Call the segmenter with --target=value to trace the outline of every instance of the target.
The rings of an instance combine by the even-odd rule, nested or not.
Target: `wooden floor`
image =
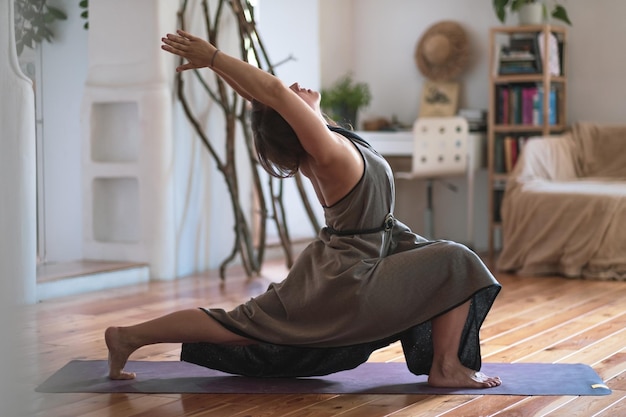
[[[600,416],[607,417],[626,416],[626,283],[571,280],[557,277],[525,278],[498,274],[503,289],[483,327],[483,357],[485,362],[554,362],[591,364],[613,391],[611,396],[584,397],[536,397],[481,395],[435,396],[405,395],[217,395],[67,394],[42,394],[31,391],[34,387],[72,359],[106,359],[106,349],[101,335],[108,324],[127,325],[179,309],[206,306],[229,308],[264,290],[269,282],[280,279],[286,271],[281,264],[271,263],[264,269],[263,277],[247,280],[233,267],[223,288],[215,272],[168,282],[152,283],[47,301],[27,308],[25,329],[27,346],[22,350],[26,357],[29,390],[33,396],[28,402],[28,416],[105,416],[126,417],[151,416],[299,416],[318,417],[333,416],[352,417],[396,416]],[[130,358],[137,360],[178,360],[180,345],[166,344],[141,348]],[[396,344],[372,354],[371,361],[404,361],[400,346]]]

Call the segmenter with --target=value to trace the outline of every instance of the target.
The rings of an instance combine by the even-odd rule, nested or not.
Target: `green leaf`
[[[79,2],[79,6],[82,8],[88,8],[89,3],[88,0],[82,0]]]
[[[39,33],[35,33],[32,38],[33,42],[36,44],[40,43],[44,40],[44,36],[43,35]]]
[[[33,36],[31,33],[27,33],[22,39],[22,41],[25,46],[27,46],[32,49],[33,47]]]
[[[84,19],[88,18],[88,11],[83,11],[80,16],[83,18],[86,18]]]
[[[30,9],[24,9],[22,13],[21,13],[24,18],[25,19],[29,21],[33,19],[37,16],[38,13],[37,12]]]
[[[560,20],[566,23],[571,26],[572,24],[564,7],[560,5],[556,5],[555,8],[552,13],[552,17],[556,19]]]
[[[493,5],[497,16],[501,23],[504,23],[506,19],[506,8],[509,2],[509,0],[493,0]]]
[[[67,19],[67,15],[61,10],[57,8],[48,6],[47,9],[48,9],[48,13],[52,14],[56,19],[61,20],[65,20]]]
[[[54,14],[50,13],[46,13],[45,15],[44,13],[44,22],[47,23],[51,23],[55,21],[56,20],[56,16]]]
[[[40,14],[36,14],[31,21],[31,25],[34,27],[44,26],[45,24],[45,20],[44,15]]]
[[[356,109],[368,105],[371,99],[371,94],[369,87],[366,83],[359,83],[354,81],[350,73],[340,78],[330,89],[326,89],[322,91],[321,104],[324,109],[329,110],[336,108],[345,107],[349,109]]]
[[[53,37],[53,33],[49,28],[45,27],[43,29],[43,35],[48,42],[51,42],[54,36]]]

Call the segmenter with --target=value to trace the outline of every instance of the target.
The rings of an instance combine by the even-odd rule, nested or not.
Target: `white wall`
[[[322,87],[328,87],[336,80],[345,74],[354,71],[356,50],[353,46],[357,43],[355,39],[354,21],[356,17],[353,12],[355,0],[320,0],[320,58]]]
[[[626,0],[602,0],[594,2],[592,10],[588,0],[570,0],[563,3],[567,8],[574,26],[568,32],[569,41],[568,68],[568,117],[570,123],[577,121],[587,121],[614,124],[626,122],[626,83],[623,78],[626,73],[626,58],[624,41],[626,40],[626,27],[623,23],[623,18],[626,14]]]
[[[81,10],[75,0],[49,0],[50,4],[63,10],[67,13],[69,20],[53,24],[55,36],[52,43],[45,42],[41,44],[42,83],[39,94],[42,100],[42,129],[41,136],[43,163],[45,218],[45,253],[41,254],[43,259],[52,262],[60,262],[82,258],[82,201],[80,109],[87,72],[87,32],[83,27],[84,21],[80,16]]]

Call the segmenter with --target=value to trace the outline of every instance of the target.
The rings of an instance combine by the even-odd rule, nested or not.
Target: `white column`
[[[0,279],[0,382],[0,416],[21,415],[21,410],[26,402],[26,392],[20,373],[21,367],[18,353],[22,339],[17,331],[19,315],[16,308],[21,304],[36,302],[36,230],[35,135],[34,94],[30,80],[21,73],[17,61],[13,23],[13,0],[0,0]]]
[[[35,117],[34,94],[31,82],[20,70],[15,49],[15,41],[13,25],[12,0],[0,0],[0,7],[0,39],[0,222],[0,296],[5,301],[21,303],[31,303],[35,301],[36,281],[36,172],[35,145]],[[6,302],[0,302],[3,308]]]
[[[93,259],[144,262],[150,265],[151,279],[174,279],[176,274],[175,226],[174,222],[172,124],[173,101],[172,86],[173,56],[160,51],[160,37],[175,27],[177,2],[166,0],[96,0],[90,2],[89,55],[88,73],[82,108],[84,211],[84,257]]]

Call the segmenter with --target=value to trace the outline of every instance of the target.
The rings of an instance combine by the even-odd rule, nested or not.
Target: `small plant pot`
[[[358,109],[350,108],[344,105],[340,106],[335,106],[332,112],[335,118],[338,118],[334,121],[343,126],[347,126],[356,129],[358,121],[357,119]]]
[[[528,3],[521,6],[518,12],[519,24],[522,25],[537,25],[542,24],[543,20],[543,4],[539,3]]]

